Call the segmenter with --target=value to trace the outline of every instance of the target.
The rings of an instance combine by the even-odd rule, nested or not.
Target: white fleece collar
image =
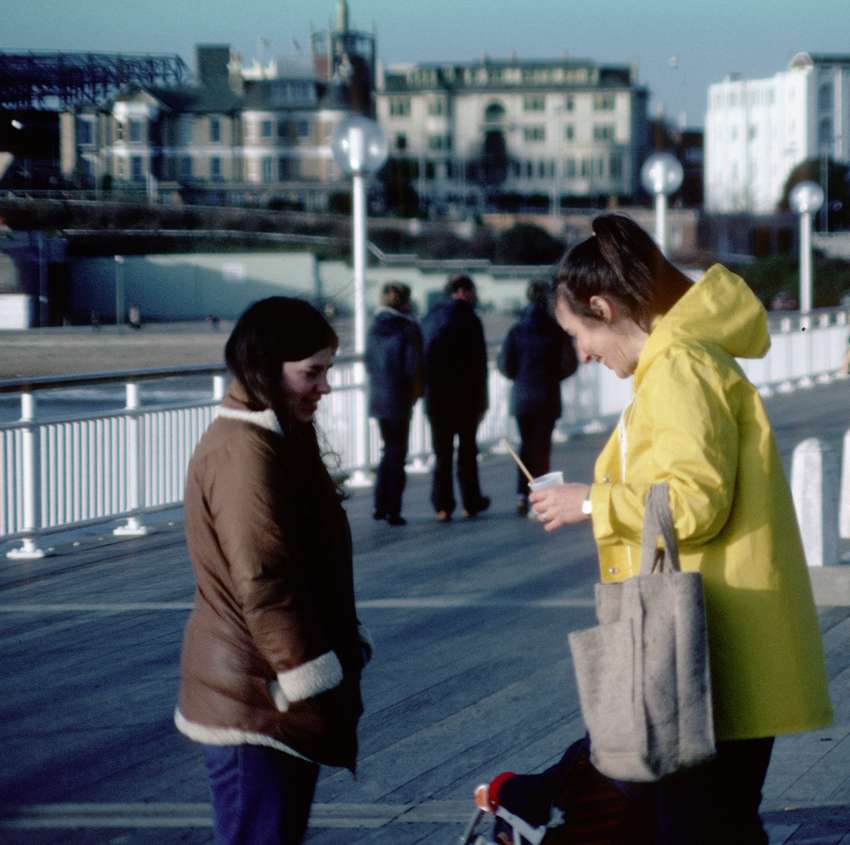
[[[275,413],[272,409],[268,409],[256,412],[236,409],[221,405],[216,408],[216,416],[248,422],[279,434],[283,433]]]

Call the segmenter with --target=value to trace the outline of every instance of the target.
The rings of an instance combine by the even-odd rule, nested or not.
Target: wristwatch
[[[586,515],[590,515],[592,512],[592,505],[591,500],[589,497],[583,500],[581,508],[581,512]]]

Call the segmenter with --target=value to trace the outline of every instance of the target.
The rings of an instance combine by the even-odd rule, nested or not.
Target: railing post
[[[808,566],[830,566],[840,563],[840,549],[838,533],[838,478],[834,451],[826,442],[816,438],[809,438],[798,444],[793,451],[791,481],[792,494]]]
[[[21,395],[21,421],[24,425],[22,432],[22,449],[23,527],[24,535],[21,540],[21,547],[7,552],[7,557],[14,560],[27,560],[40,559],[48,553],[36,544],[34,537],[40,526],[40,504],[41,500],[40,477],[40,457],[39,426],[35,423],[36,401],[32,391],[24,391]]]
[[[112,533],[117,536],[145,536],[149,529],[141,523],[138,513],[143,499],[144,482],[141,470],[141,449],[140,428],[138,416],[139,400],[139,387],[137,382],[129,380],[126,384],[126,414],[127,482],[128,509],[130,514],[125,524],[116,528]]]
[[[225,394],[226,379],[225,375],[221,373],[213,374],[213,399],[219,401],[223,399]]]
[[[373,480],[369,471],[371,466],[370,455],[370,434],[367,396],[366,369],[361,355],[353,366],[353,382],[355,405],[355,468],[345,484],[352,488],[360,488],[372,486]]]

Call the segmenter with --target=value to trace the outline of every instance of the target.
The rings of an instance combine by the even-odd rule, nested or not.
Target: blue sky
[[[653,104],[662,103],[668,116],[685,111],[690,125],[703,124],[707,85],[734,71],[747,76],[768,76],[784,68],[797,50],[850,54],[850,3],[846,0],[813,0],[804,6],[801,0],[645,0],[491,0],[349,0],[351,22],[359,29],[377,29],[379,57],[387,64],[411,61],[467,61],[483,56],[506,57],[515,52],[520,57],[537,58],[566,56],[616,63],[637,63],[641,80],[650,87]],[[5,0],[0,28],[0,50],[25,49],[149,52],[177,52],[194,68],[194,44],[206,42],[232,44],[248,62],[257,52],[261,37],[270,42],[266,56],[296,53],[296,42],[306,50],[311,26],[323,29],[334,14],[335,0],[241,0]]]

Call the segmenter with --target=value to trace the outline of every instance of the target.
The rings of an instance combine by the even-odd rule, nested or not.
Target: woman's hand
[[[548,487],[530,494],[529,501],[547,532],[553,531],[566,525],[583,521],[590,518],[582,512],[582,505],[585,499],[589,497],[590,491],[590,485],[578,483],[567,483]]]

